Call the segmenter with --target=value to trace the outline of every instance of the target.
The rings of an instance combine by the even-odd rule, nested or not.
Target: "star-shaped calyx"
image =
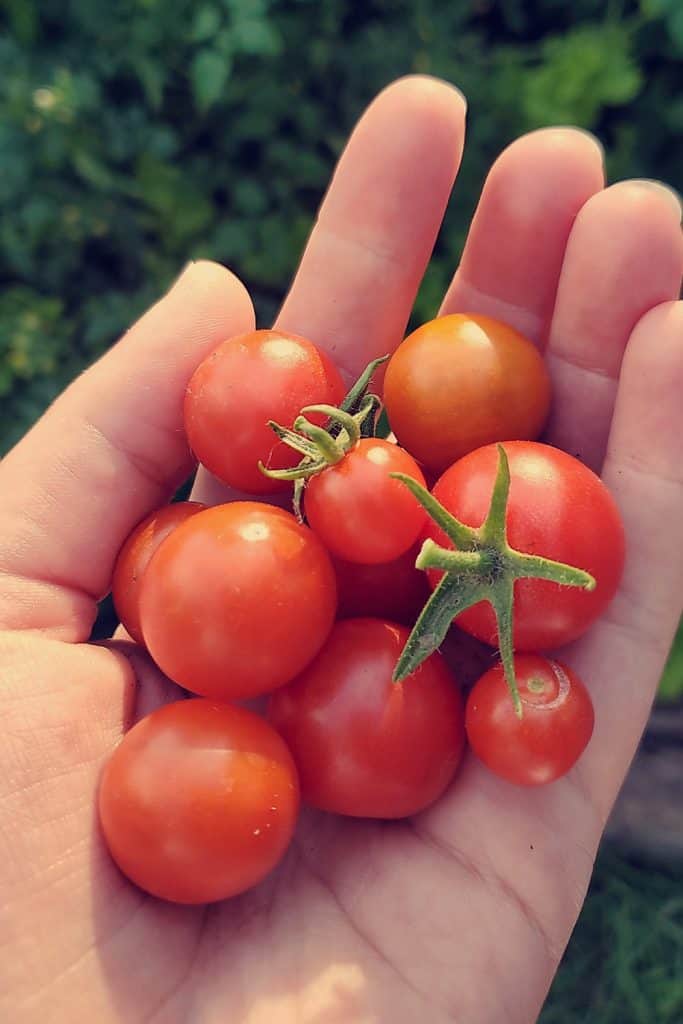
[[[260,462],[258,467],[262,473],[270,478],[294,481],[293,508],[299,521],[303,521],[301,504],[306,481],[326,468],[339,462],[362,438],[376,437],[377,417],[381,403],[377,396],[368,391],[376,369],[387,360],[387,355],[372,361],[353,385],[338,408],[325,404],[306,406],[290,429],[270,420],[268,424],[278,438],[303,456],[298,465],[290,469],[272,470]],[[318,414],[327,417],[324,427],[311,422],[305,414]]]
[[[548,580],[561,585],[593,590],[597,582],[590,574],[576,567],[513,549],[508,543],[506,517],[510,483],[510,472],[507,456],[502,445],[498,445],[498,467],[488,513],[482,525],[476,528],[465,525],[444,508],[435,497],[413,479],[402,474],[395,474],[410,490],[436,524],[453,544],[453,548],[442,547],[430,539],[425,540],[416,562],[416,568],[441,570],[443,575],[418,618],[394,671],[394,681],[401,682],[441,645],[455,617],[480,601],[489,601],[495,614],[500,655],[517,716],[522,717],[522,708],[515,676],[513,638],[514,584],[517,579],[532,578]]]

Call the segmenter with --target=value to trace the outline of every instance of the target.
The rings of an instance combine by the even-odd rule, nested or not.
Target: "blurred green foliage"
[[[469,143],[456,198],[418,301],[417,316],[430,315],[457,260],[471,211],[489,162],[506,142],[522,131],[549,123],[575,123],[598,132],[606,142],[612,176],[654,176],[675,181],[683,163],[683,97],[679,88],[683,35],[683,8],[679,0],[606,3],[602,0],[372,0],[360,4],[331,0],[125,0],[107,6],[82,0],[0,0],[0,396],[0,452],[20,436],[64,383],[110,343],[191,257],[209,256],[233,266],[253,292],[262,323],[271,317],[299,254],[333,164],[354,121],[370,98],[394,77],[413,71],[429,72],[458,82],[470,99]]]
[[[661,703],[676,703],[683,700],[683,619],[682,617],[660,684],[658,698]]]
[[[586,903],[538,1024],[679,1024],[683,1019],[683,899],[679,874],[633,864],[604,847],[598,860]]]

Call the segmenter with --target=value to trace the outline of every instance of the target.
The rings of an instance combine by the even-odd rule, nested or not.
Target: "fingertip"
[[[604,150],[600,142],[589,132],[572,127],[553,127],[537,129],[517,138],[504,149],[493,166],[490,178],[502,175],[508,184],[513,177],[519,177],[520,192],[524,188],[528,189],[530,175],[551,193],[561,187],[564,195],[571,186],[575,192],[584,193],[586,198],[601,189],[604,184]]]
[[[397,101],[431,105],[436,104],[455,110],[464,115],[467,109],[467,100],[463,92],[453,83],[435,76],[424,74],[409,74],[396,79],[383,89],[373,101],[371,106]]]
[[[450,188],[457,172],[462,154],[465,130],[466,100],[458,88],[442,80],[423,75],[410,75],[392,82],[369,105],[362,116],[350,140],[348,149],[383,146],[389,159],[405,160],[407,155],[421,154],[424,167],[436,167],[444,179],[439,188]]]
[[[628,187],[649,197],[655,206],[662,209],[666,208],[680,226],[682,214],[682,203],[680,194],[673,188],[666,183],[653,179],[633,179],[619,184]]]
[[[241,325],[240,330],[250,330],[255,325],[255,314],[253,304],[246,287],[236,275],[226,267],[215,261],[201,259],[189,262],[167,292],[167,298],[184,300],[189,296],[205,305],[207,299],[215,298],[223,308],[229,308],[231,319]]]
[[[652,308],[640,318],[630,335],[622,365],[615,415],[609,442],[608,461],[618,452],[620,460],[639,467],[647,467],[648,475],[658,475],[664,480],[681,480],[680,437],[683,427],[683,409],[680,398],[683,388],[683,301],[677,300],[662,303]]]
[[[669,235],[680,245],[682,240],[680,229],[681,221],[681,201],[676,192],[663,183],[642,179],[630,179],[615,183],[591,196],[584,205],[577,218],[577,223],[593,217],[612,219],[616,214],[621,222],[628,221],[646,226],[650,236],[654,227],[661,227],[668,230]]]
[[[622,372],[633,373],[635,368],[640,373],[652,374],[658,378],[663,377],[671,381],[672,386],[678,388],[679,394],[683,386],[683,324],[683,300],[673,300],[660,303],[647,311],[638,321],[632,331],[625,353]],[[672,371],[676,376],[672,377]]]

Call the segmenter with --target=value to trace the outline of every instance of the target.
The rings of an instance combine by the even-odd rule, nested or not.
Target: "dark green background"
[[[62,385],[107,345],[193,256],[210,256],[232,266],[253,292],[261,322],[268,322],[291,274],[333,164],[354,121],[372,96],[393,78],[414,70],[440,75],[459,83],[470,99],[468,144],[457,192],[417,307],[420,318],[432,314],[459,255],[468,220],[488,165],[504,145],[520,132],[546,124],[575,123],[598,133],[607,146],[610,177],[653,176],[680,186],[683,169],[683,92],[680,88],[683,47],[683,4],[678,0],[607,3],[602,0],[368,0],[351,4],[337,0],[120,0],[108,5],[86,0],[0,0],[3,24],[0,47],[0,444],[4,449],[20,435]]]
[[[0,453],[17,439],[68,380],[109,345],[139,311],[157,296],[190,257],[209,256],[230,265],[252,290],[261,324],[269,323],[294,267],[332,167],[357,116],[376,92],[394,78],[414,70],[444,76],[462,87],[470,102],[467,148],[455,198],[416,307],[416,318],[432,316],[457,259],[485,171],[504,144],[523,131],[549,124],[576,124],[596,132],[606,145],[609,178],[655,177],[683,186],[683,1],[611,2],[603,0],[406,0],[345,3],[340,0],[120,0],[106,5],[83,0],[0,0]],[[544,1023],[675,1024],[683,1019],[683,900],[672,876],[633,868],[609,853],[601,858],[589,901],[543,1017]],[[665,686],[675,697],[683,677],[683,637]]]

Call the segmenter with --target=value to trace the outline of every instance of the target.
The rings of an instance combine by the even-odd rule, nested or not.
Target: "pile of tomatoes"
[[[104,769],[99,792],[99,817],[111,855],[124,873],[147,892],[176,902],[199,903],[230,897],[258,883],[281,860],[294,834],[300,802],[340,815],[395,819],[416,814],[442,796],[458,771],[466,744],[491,770],[509,782],[533,786],[565,775],[583,751],[593,730],[593,709],[586,687],[567,666],[538,653],[574,641],[600,615],[616,591],[624,561],[624,531],[615,504],[599,478],[572,456],[538,441],[550,411],[550,386],[544,363],[532,344],[512,328],[482,316],[458,314],[435,319],[406,338],[386,365],[381,402],[371,391],[376,362],[348,392],[331,358],[306,339],[274,331],[257,331],[225,341],[196,370],[187,389],[184,408],[187,439],[198,460],[229,487],[260,497],[209,507],[187,500],[155,511],[129,536],[116,562],[112,590],[119,617],[129,633],[190,697],[158,709],[130,729]],[[457,652],[447,660],[439,649],[461,630],[491,647],[489,667],[463,698]],[[381,436],[382,404],[394,435]]]

